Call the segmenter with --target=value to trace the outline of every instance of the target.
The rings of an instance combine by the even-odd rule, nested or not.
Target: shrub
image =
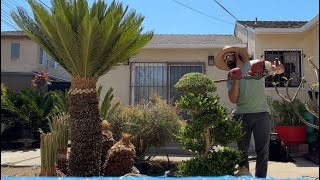
[[[217,152],[210,153],[207,157],[196,157],[191,159],[187,161],[184,161],[178,165],[176,173],[177,176],[214,176],[233,175],[236,170],[237,170],[236,165],[240,160],[240,153],[239,151],[228,148],[224,148],[224,149]]]
[[[34,134],[37,134],[36,139],[40,139],[39,132],[39,128],[45,132],[49,132],[49,127],[47,118],[51,118],[53,107],[53,101],[50,92],[45,92],[36,90],[30,89],[24,89],[20,92],[7,91],[7,101],[3,107],[2,105],[1,115],[7,123],[14,125],[20,124],[26,128],[30,128]]]
[[[201,73],[189,73],[185,75],[175,84],[174,88],[175,87],[178,91],[185,92],[200,93],[205,92],[211,92],[216,91],[216,87],[213,81],[208,78],[208,77]]]
[[[119,139],[122,132],[126,132],[133,135],[131,141],[136,148],[136,153],[137,157],[143,158],[147,150],[151,147],[159,147],[165,145],[165,143],[170,142],[178,131],[180,127],[180,119],[175,109],[171,106],[167,104],[158,97],[153,97],[148,106],[142,106],[142,105],[134,107],[120,105],[118,109],[116,110],[115,115],[110,118],[111,127],[114,134],[114,139]]]
[[[208,78],[204,74],[194,73],[190,73],[185,75],[179,80],[175,86],[179,90],[186,92],[177,102],[177,106],[182,109],[187,111],[191,117],[187,124],[183,125],[176,137],[178,138],[183,147],[197,155],[197,157],[189,161],[184,162],[180,167],[180,176],[186,176],[225,175],[234,173],[235,165],[239,162],[240,156],[240,152],[235,150],[225,151],[228,153],[214,153],[210,152],[213,145],[227,145],[228,143],[236,141],[242,134],[241,123],[228,119],[228,111],[224,106],[220,104],[220,100],[218,96],[213,96],[213,92],[216,90],[214,82]],[[229,166],[225,166],[225,161],[232,161]],[[228,152],[233,153],[233,156],[229,156]],[[221,162],[216,164],[215,162]]]
[[[275,112],[275,115],[278,121],[279,125],[292,126],[299,126],[304,125],[299,119],[299,118],[296,114],[292,106],[295,106],[298,111],[301,114],[305,114],[303,113],[308,112],[305,107],[303,103],[298,99],[296,99],[291,102],[286,102],[288,101],[284,100],[282,102],[278,100],[274,100],[272,103],[272,106]]]

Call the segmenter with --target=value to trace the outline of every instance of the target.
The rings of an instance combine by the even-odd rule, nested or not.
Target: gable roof
[[[247,47],[244,45],[246,44],[241,41],[241,39],[233,35],[219,35],[209,34],[205,35],[187,34],[155,34],[152,39],[145,47],[146,48],[216,48],[221,48],[227,45],[230,45],[240,47]]]
[[[218,35],[210,34],[206,35],[188,34],[155,34],[151,40],[144,48],[222,48],[227,45],[231,45],[237,47],[246,47],[246,44],[241,41],[241,39],[233,35]],[[22,31],[2,31],[1,33],[1,37],[29,37]]]
[[[300,28],[304,26],[308,21],[238,21],[240,24],[253,28],[253,29],[258,28]]]
[[[245,28],[250,31],[256,34],[282,34],[295,33],[293,34],[300,33],[304,33],[316,26],[319,26],[319,14],[317,14],[314,18],[309,21],[238,21],[236,22],[235,31],[238,25],[239,26]]]
[[[4,36],[24,36],[29,37],[22,31],[1,31],[1,37]]]

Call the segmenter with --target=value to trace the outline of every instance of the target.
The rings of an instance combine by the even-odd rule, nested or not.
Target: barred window
[[[168,103],[174,103],[182,95],[181,92],[177,92],[174,86],[179,79],[185,74],[192,72],[199,72],[203,73],[204,69],[204,63],[167,63],[169,62],[161,63],[134,62],[130,63],[131,70],[130,89],[130,103],[134,105],[141,104],[147,104],[152,94],[157,94],[164,100]]]
[[[273,62],[277,57],[283,65],[285,70],[286,71],[282,74],[267,77],[265,80],[265,87],[273,87],[273,86],[272,82],[276,82],[280,83],[276,86],[279,87],[285,87],[285,82],[287,81],[281,77],[292,78],[292,80],[290,84],[289,83],[289,87],[298,87],[300,83],[302,75],[302,54],[301,50],[293,49],[289,50],[265,50],[264,52],[265,60],[267,60]]]

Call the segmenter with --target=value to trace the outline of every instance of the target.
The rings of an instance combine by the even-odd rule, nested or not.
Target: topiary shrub
[[[191,158],[193,159],[187,161],[183,161],[178,165],[177,170],[175,175],[178,176],[209,176],[216,175],[214,176],[233,175],[234,173],[235,167],[235,163],[233,162],[239,162],[240,158],[240,153],[239,151],[228,148],[224,148],[223,150],[218,150],[218,151],[214,153],[210,153],[207,157],[199,157]]]
[[[218,96],[212,96],[216,89],[215,83],[203,74],[199,73],[190,73],[183,76],[177,83],[175,87],[185,93],[177,102],[178,107],[188,112],[191,118],[187,123],[182,126],[179,132],[176,136],[184,148],[194,153],[196,157],[188,161],[183,162],[178,168],[179,174],[181,176],[208,176],[229,175],[236,171],[236,166],[240,160],[240,152],[236,150],[227,149],[221,152],[216,152],[212,151],[212,147],[218,145],[225,146],[241,137],[242,133],[241,123],[235,121],[231,121],[228,117],[228,111],[224,106],[220,104],[220,100]]]
[[[175,87],[178,91],[185,92],[200,93],[211,92],[216,91],[216,87],[213,81],[211,80],[205,75],[201,73],[188,73],[188,75],[184,75],[175,85]]]

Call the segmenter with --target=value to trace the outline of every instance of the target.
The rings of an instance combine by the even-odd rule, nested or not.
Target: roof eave
[[[226,46],[231,45],[235,47],[245,48],[246,46],[246,44],[240,43],[237,43],[233,44],[148,44],[142,48],[145,49],[166,49],[170,48],[183,49],[203,49],[218,48],[222,48]]]
[[[291,33],[298,34],[303,33],[308,31],[312,28],[318,24],[319,24],[319,13],[318,15],[313,18],[313,19],[308,22],[303,26],[300,28],[255,28],[256,35],[257,34],[286,34]]]
[[[316,16],[310,21],[304,25],[301,29],[305,32],[309,30],[318,24],[319,24],[319,14]]]
[[[290,34],[292,33],[297,34],[305,32],[300,28],[255,28],[255,33],[258,34],[287,34],[289,33]]]

